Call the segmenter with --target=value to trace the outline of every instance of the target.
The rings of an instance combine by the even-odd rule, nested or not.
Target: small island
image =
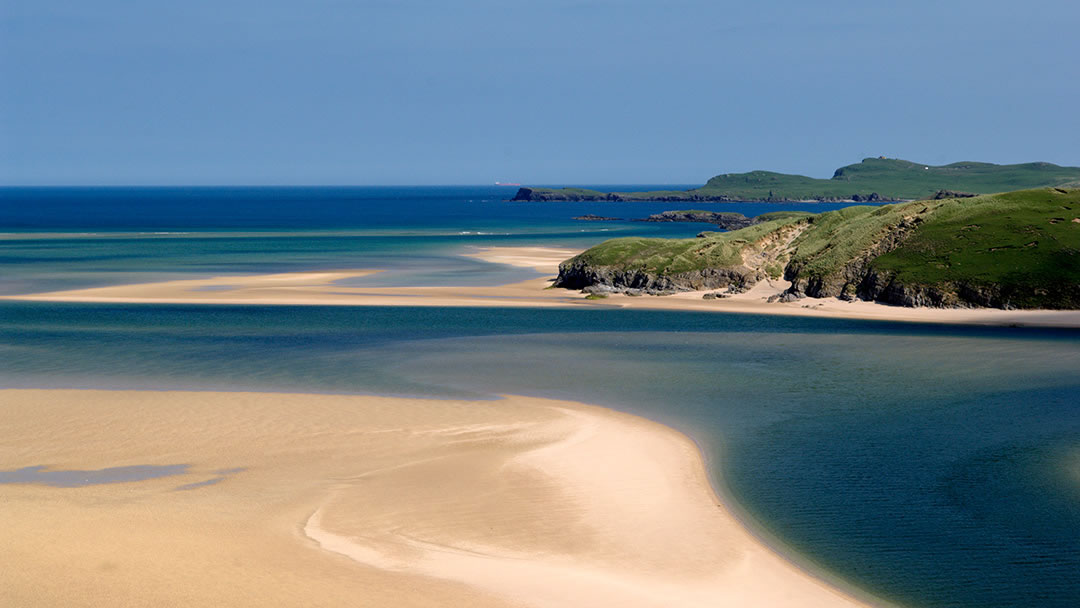
[[[593,214],[584,214],[586,215],[576,216],[571,219],[581,221],[620,221],[624,218],[615,217],[611,217]]]
[[[741,213],[729,212],[718,212],[698,210],[674,210],[651,215],[645,218],[630,220],[638,222],[663,223],[706,223],[714,225],[723,230],[735,230],[774,220],[808,216],[807,212],[783,211],[766,213],[753,217],[747,217]]]
[[[521,187],[511,201],[603,201],[622,202],[645,201],[673,202],[877,202],[927,199],[942,191],[947,198],[1044,187],[1080,187],[1080,167],[1064,167],[1044,162],[1005,165],[977,162],[959,162],[941,166],[935,166],[903,160],[877,157],[837,169],[829,180],[767,171],[721,174],[712,178],[702,187],[685,191],[605,192],[580,188],[557,188]]]

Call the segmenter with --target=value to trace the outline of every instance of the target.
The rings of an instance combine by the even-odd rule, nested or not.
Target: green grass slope
[[[928,198],[941,189],[983,194],[1058,185],[1080,179],[1080,168],[1060,166],[1042,162],[1008,165],[972,162],[960,162],[942,166],[933,166],[896,159],[868,158],[859,163],[837,169],[831,179],[817,179],[804,176],[758,171],[748,173],[719,175],[709,180],[707,184],[694,192],[702,194],[718,194],[755,200],[773,198],[803,199],[844,198],[857,194],[877,193],[888,200]]]
[[[661,274],[676,274],[711,268],[733,268],[743,263],[742,252],[748,245],[752,246],[779,229],[804,219],[808,214],[802,214],[774,220],[731,232],[715,232],[704,238],[674,239],[636,237],[624,237],[606,241],[580,254],[574,260],[597,267],[609,267],[625,270]]]
[[[897,159],[867,158],[860,162],[837,169],[831,179],[824,179],[765,171],[725,174],[712,177],[703,187],[686,191],[624,192],[605,193],[577,188],[554,189],[544,188],[524,188],[519,194],[521,200],[605,200],[628,201],[652,200],[685,201],[704,200],[733,201],[849,200],[858,197],[864,200],[875,193],[883,200],[913,200],[931,197],[940,190],[985,194],[1053,186],[1080,185],[1080,167],[1065,167],[1043,162],[1008,165],[974,162],[960,162],[942,166],[934,166]]]
[[[942,205],[898,247],[874,259],[870,265],[871,271],[890,283],[903,285],[909,290],[942,290],[970,303],[1021,308],[1080,308],[1080,190],[1040,189],[980,197],[974,205],[954,200]]]
[[[746,287],[768,276],[779,277],[782,273],[785,244],[807,220],[807,214],[791,214],[732,232],[706,232],[697,238],[685,239],[667,239],[632,237],[613,239],[600,244],[561,264],[556,286],[575,289],[655,293],[685,290],[711,289],[730,286]],[[747,258],[752,258],[754,263],[746,263]]]
[[[750,228],[693,239],[617,239],[600,244],[563,264],[560,279],[567,286],[616,280],[615,287],[625,286],[630,273],[638,284],[694,289],[700,277],[717,276],[742,285],[776,273],[775,264],[783,264],[783,275],[792,282],[791,293],[819,297],[860,298],[910,306],[989,306],[1007,308],[1080,308],[1080,189],[1043,188],[968,198],[919,201],[878,207],[856,206],[816,215],[783,213]],[[784,248],[765,255],[765,242]],[[786,230],[787,239],[775,238]]]

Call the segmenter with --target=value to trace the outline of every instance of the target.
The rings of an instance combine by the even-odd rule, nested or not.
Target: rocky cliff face
[[[904,219],[899,223],[883,231],[879,239],[869,247],[858,254],[836,272],[825,275],[818,275],[795,260],[786,266],[784,272],[785,279],[792,282],[789,293],[818,298],[831,297],[852,300],[857,297],[870,300],[879,300],[878,295],[885,293],[884,289],[876,290],[867,284],[871,262],[878,257],[896,249],[913,233],[922,220],[918,216]]]
[[[570,289],[580,289],[590,293],[621,293],[662,295],[683,291],[694,291],[732,287],[745,288],[764,278],[764,274],[759,270],[742,267],[734,268],[710,268],[685,273],[661,274],[603,266],[594,266],[581,261],[571,260],[560,265],[558,277],[554,286]]]
[[[1022,294],[998,285],[983,285],[959,282],[946,282],[935,285],[906,285],[896,280],[891,274],[870,270],[867,274],[858,294],[862,299],[909,307],[968,308],[997,308],[1009,310],[1025,307],[1017,304],[1032,294]],[[1052,285],[1042,289],[1037,289],[1034,295],[1050,302],[1063,302],[1075,299],[1076,285]]]
[[[867,273],[859,287],[858,294],[861,299],[908,307],[964,308],[969,307],[982,307],[1011,308],[1008,304],[990,290],[969,287],[952,283],[936,286],[904,285],[896,281],[889,275],[884,275],[872,270]]]

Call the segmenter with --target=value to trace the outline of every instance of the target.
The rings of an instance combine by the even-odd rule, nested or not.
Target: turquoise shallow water
[[[196,277],[333,269],[377,268],[386,271],[356,284],[372,286],[425,285],[497,285],[535,276],[531,270],[490,265],[460,255],[471,247],[499,245],[540,245],[583,248],[615,236],[691,237],[712,226],[705,224],[576,221],[573,217],[589,214],[638,219],[671,208],[671,203],[507,203],[516,189],[492,187],[386,188],[0,188],[0,295]],[[780,209],[826,210],[843,206],[819,204],[695,203],[699,207],[754,215]]]
[[[1080,584],[1080,332],[1009,328],[977,328],[661,311],[93,305],[0,302],[0,387],[67,387],[307,391],[495,399],[501,392],[554,397],[614,406],[664,422],[691,434],[703,448],[719,488],[745,510],[749,524],[797,558],[872,593],[909,606],[1074,606]],[[141,198],[127,191],[118,200],[51,193],[51,210],[27,206],[25,198],[0,198],[0,232],[19,232],[19,239],[0,239],[0,291],[38,291],[43,285],[70,286],[209,274],[385,266],[386,281],[493,284],[521,277],[518,271],[459,258],[464,244],[561,244],[584,247],[611,232],[691,236],[700,225],[580,224],[566,218],[583,212],[632,215],[619,205],[512,207],[493,204],[482,212],[466,197],[492,189],[432,193],[430,200],[398,192],[398,215],[383,208],[388,192],[327,193],[278,193],[279,199],[224,192]],[[104,211],[63,215],[89,200]],[[279,202],[267,219],[255,212],[269,200]],[[226,209],[217,222],[200,204]]]

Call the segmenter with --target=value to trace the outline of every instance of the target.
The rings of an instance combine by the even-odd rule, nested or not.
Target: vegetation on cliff
[[[857,206],[815,215],[799,214],[782,215],[744,229],[726,233],[707,233],[697,239],[659,239],[629,238],[609,240],[561,264],[558,286],[616,291],[639,289],[653,291],[747,287],[768,276],[781,274],[792,283],[791,296],[859,298],[909,306],[982,306],[1008,308],[1080,308],[1080,189],[1044,188],[968,198],[929,200],[877,207]]]
[[[853,200],[857,202],[894,201],[931,198],[940,190],[977,194],[983,194],[1053,186],[1080,187],[1080,167],[1065,167],[1043,162],[1008,165],[974,162],[960,162],[942,166],[933,166],[896,159],[868,158],[861,162],[836,169],[832,178],[824,179],[765,171],[716,175],[700,188],[684,191],[624,192],[607,193],[579,188],[550,189],[544,188],[521,188],[513,200],[568,201],[597,200],[626,201],[794,201],[804,200],[827,201]]]
[[[774,219],[735,231],[703,233],[700,238],[674,239],[633,237],[619,238],[606,241],[561,264],[556,286],[580,289],[595,287],[594,292],[640,290],[656,293],[681,290],[707,289],[725,286],[748,286],[764,277],[765,267],[777,264],[786,251],[788,244],[803,228],[808,215]]]

